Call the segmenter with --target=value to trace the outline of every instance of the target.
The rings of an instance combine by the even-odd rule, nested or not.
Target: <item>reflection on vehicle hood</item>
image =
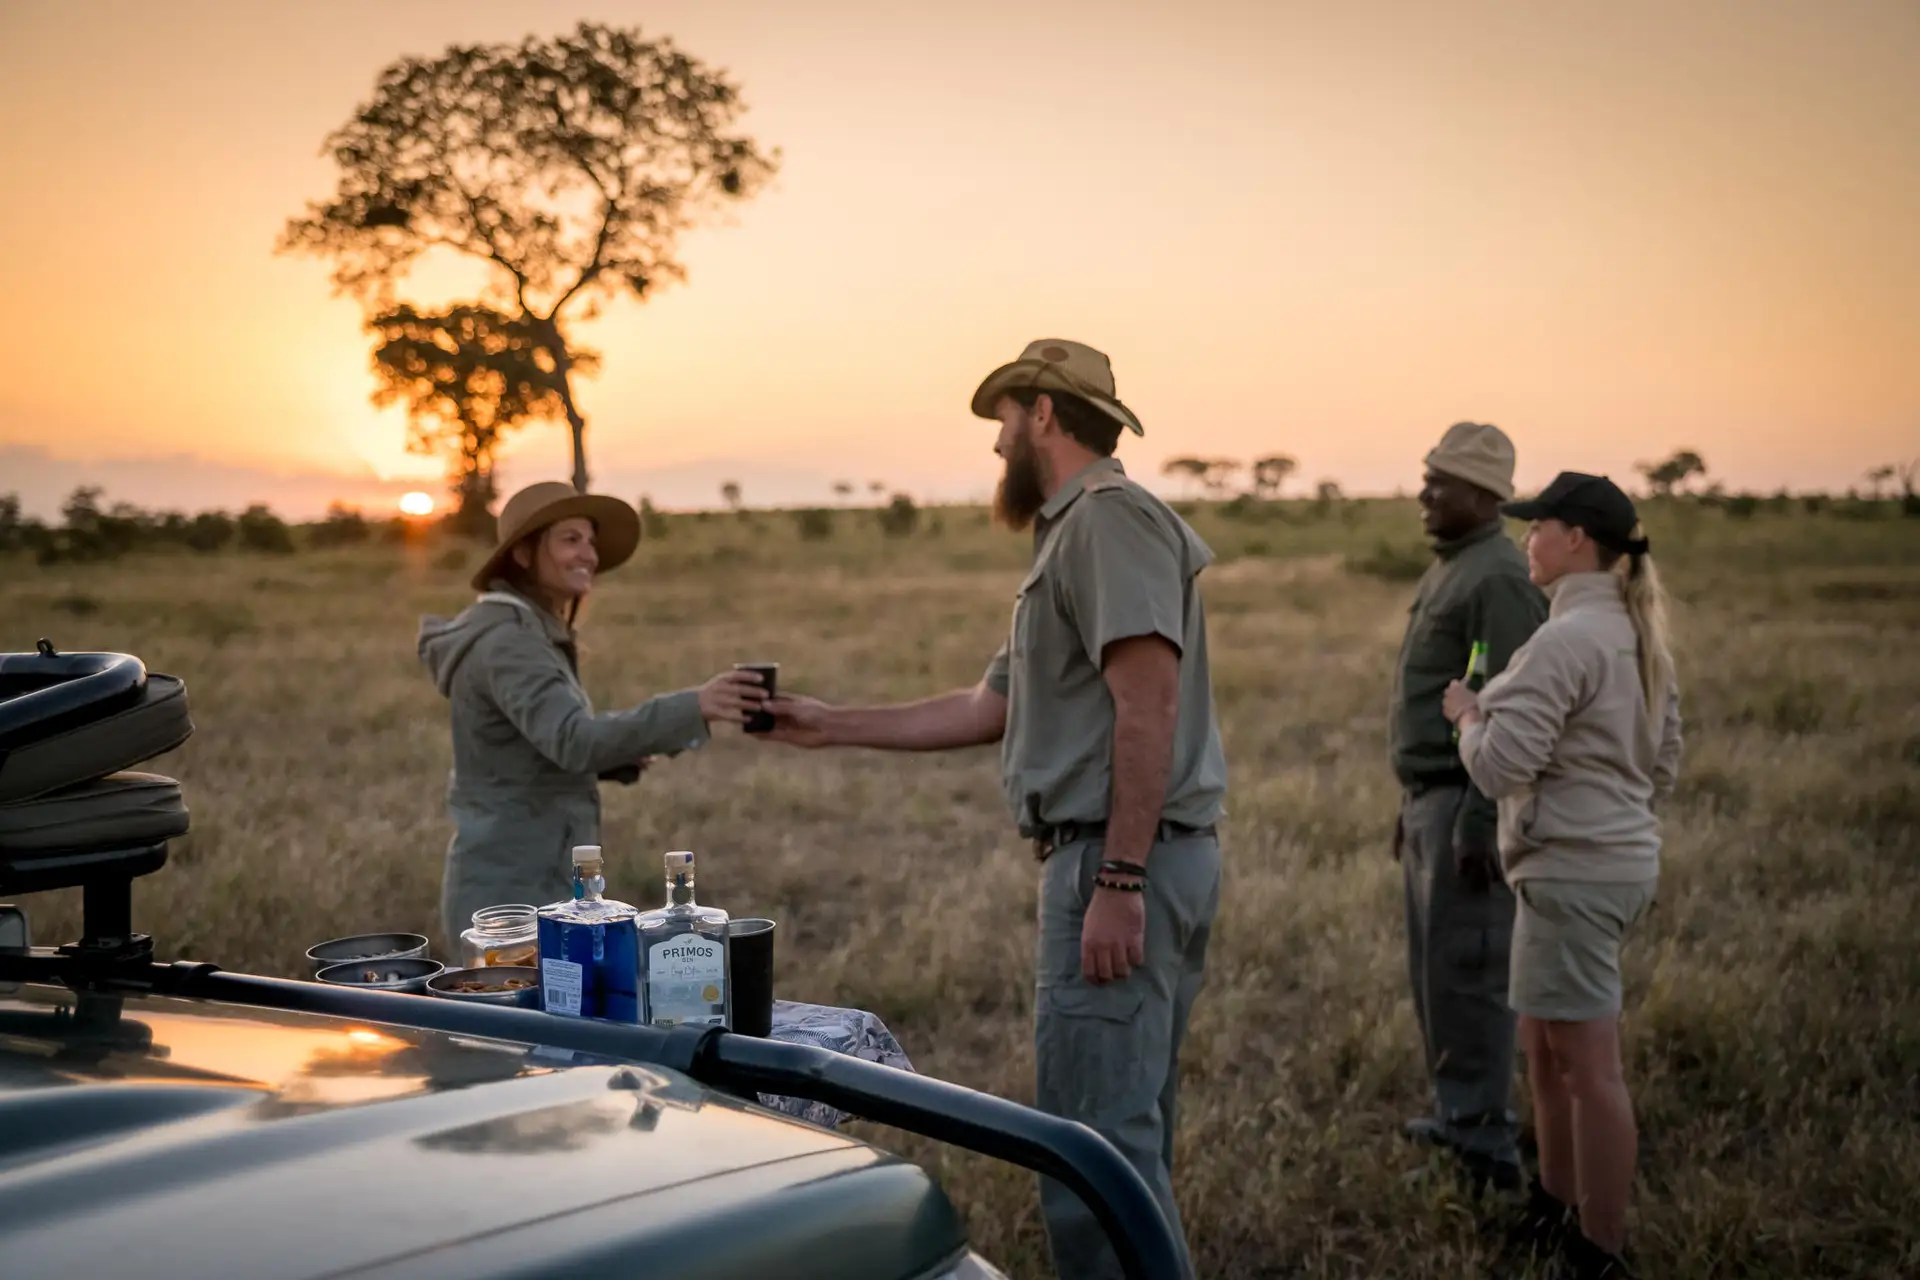
[[[671,1232],[687,1216],[740,1208],[743,1196],[811,1195],[828,1179],[848,1228],[878,1238],[912,1223],[911,1253],[925,1252],[930,1206],[946,1202],[917,1169],[837,1134],[748,1107],[674,1073],[552,1050],[383,1024],[166,998],[106,999],[31,987],[0,1001],[0,1251],[7,1276],[104,1274],[125,1268],[134,1248],[140,1275],[321,1275],[377,1265],[516,1227],[546,1229],[591,1205],[648,1196],[646,1213],[620,1212],[623,1232]]]

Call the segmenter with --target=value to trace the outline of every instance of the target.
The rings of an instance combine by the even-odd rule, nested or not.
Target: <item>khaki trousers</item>
[[[1464,1151],[1517,1164],[1517,1121],[1509,1107],[1515,1052],[1516,1017],[1506,1001],[1515,910],[1513,891],[1497,880],[1484,892],[1463,881],[1455,869],[1453,831],[1466,788],[1442,786],[1406,796],[1402,810],[1401,862],[1403,867],[1410,986],[1442,1141]]]
[[[1037,1105],[1041,1110],[1085,1123],[1110,1141],[1143,1176],[1184,1247],[1184,1233],[1173,1195],[1172,1174],[1179,1052],[1193,1005],[1203,984],[1206,953],[1219,902],[1221,858],[1217,837],[1208,835],[1157,843],[1148,862],[1145,962],[1122,980],[1097,986],[1082,978],[1081,930],[1104,845],[1096,840],[1060,846],[1044,862],[1039,896],[1035,1031]],[[1067,1279],[1120,1277],[1123,1272],[1097,1220],[1072,1191],[1050,1179],[1041,1178],[1041,1206],[1057,1275]]]

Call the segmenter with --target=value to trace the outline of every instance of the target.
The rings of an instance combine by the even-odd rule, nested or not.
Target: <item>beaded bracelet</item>
[[[1125,892],[1139,893],[1144,891],[1146,883],[1142,880],[1127,882],[1109,880],[1100,875],[1096,875],[1094,882],[1096,887]]]
[[[1114,872],[1146,878],[1147,870],[1145,866],[1141,864],[1115,859],[1109,859],[1101,862],[1098,869],[1103,872]]]

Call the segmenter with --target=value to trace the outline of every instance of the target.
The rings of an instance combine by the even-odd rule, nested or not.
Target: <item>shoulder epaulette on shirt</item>
[[[1111,472],[1104,472],[1088,479],[1083,485],[1083,491],[1090,493],[1118,489],[1124,487],[1124,476]]]

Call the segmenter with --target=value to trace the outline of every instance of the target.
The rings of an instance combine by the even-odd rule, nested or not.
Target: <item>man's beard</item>
[[[994,493],[993,510],[996,518],[1016,533],[1027,529],[1046,502],[1045,479],[1041,458],[1025,431],[1017,434],[1006,456],[1002,475]]]

